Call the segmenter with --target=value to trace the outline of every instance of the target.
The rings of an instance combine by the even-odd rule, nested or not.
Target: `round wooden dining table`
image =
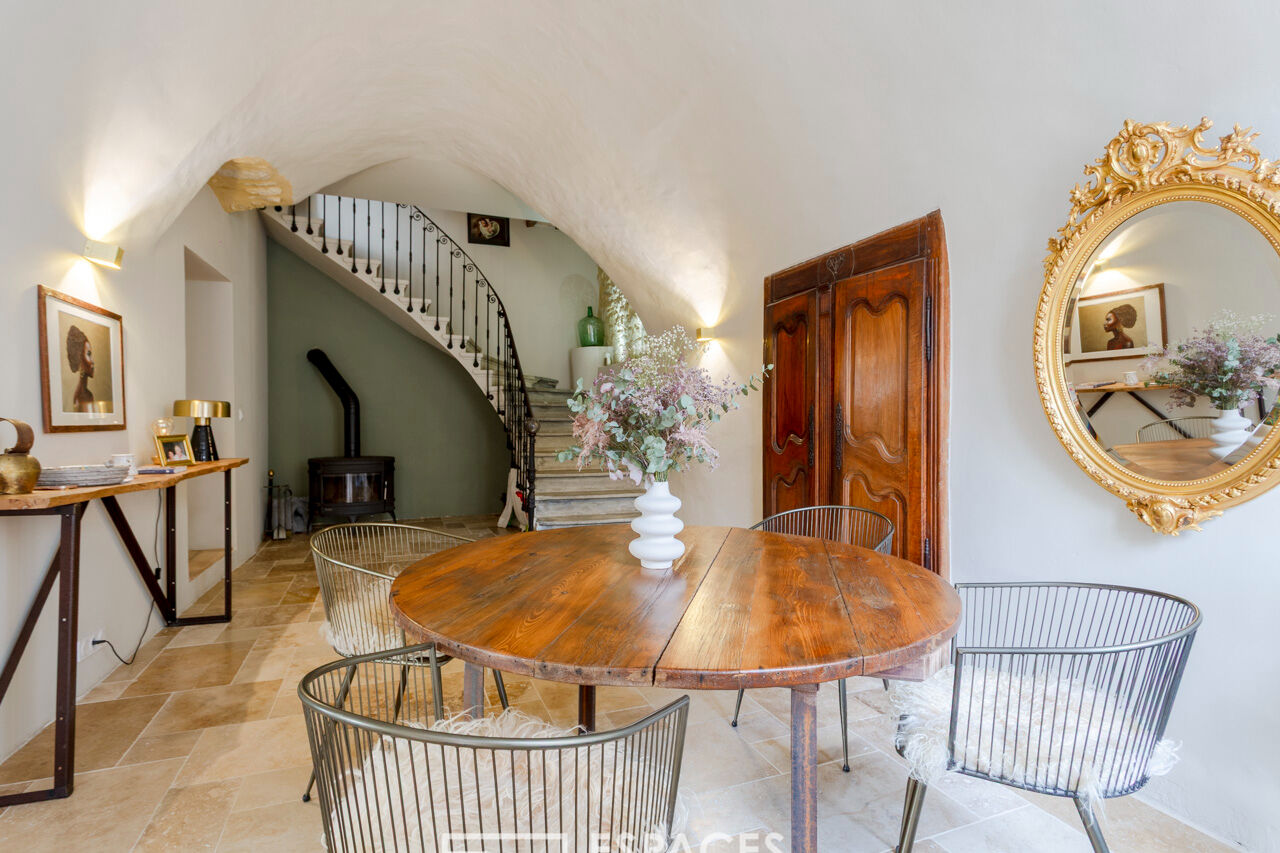
[[[846,677],[878,674],[906,665],[940,648],[958,629],[961,602],[952,587],[932,572],[904,560],[827,540],[727,527],[688,527],[679,535],[687,550],[668,573],[644,570],[626,548],[635,533],[626,525],[601,525],[499,536],[436,553],[404,570],[391,585],[392,609],[410,637],[430,642],[465,662],[463,703],[469,714],[483,713],[484,668],[579,685],[579,717],[590,729],[594,724],[594,689],[603,685],[649,685],[677,689],[789,688],[791,692],[792,850],[815,851],[817,785],[816,699],[818,684]]]

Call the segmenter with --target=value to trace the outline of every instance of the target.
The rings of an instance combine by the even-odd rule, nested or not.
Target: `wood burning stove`
[[[322,350],[312,349],[307,354],[308,360],[314,364],[332,388],[343,406],[344,418],[343,456],[312,458],[308,460],[309,482],[309,512],[312,525],[326,517],[338,517],[352,520],[364,516],[388,513],[394,518],[394,456],[362,456],[360,452],[360,421],[358,397]]]

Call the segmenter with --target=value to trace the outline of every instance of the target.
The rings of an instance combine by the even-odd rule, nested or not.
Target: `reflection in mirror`
[[[1215,322],[1223,340],[1225,311],[1256,327],[1256,339],[1238,328],[1233,335],[1244,344],[1246,361],[1252,352],[1268,376],[1275,371],[1277,348],[1265,343],[1280,327],[1280,258],[1255,226],[1228,209],[1207,202],[1179,201],[1155,206],[1126,220],[1099,245],[1075,285],[1065,312],[1063,342],[1066,380],[1074,392],[1077,414],[1094,440],[1118,463],[1135,473],[1163,481],[1181,482],[1206,477],[1228,469],[1262,440],[1279,410],[1270,381],[1238,379],[1240,412],[1231,410],[1234,392],[1213,386],[1223,410],[1217,409],[1202,385],[1192,389],[1185,371],[1179,373],[1164,355],[1178,356],[1177,345],[1190,342]]]

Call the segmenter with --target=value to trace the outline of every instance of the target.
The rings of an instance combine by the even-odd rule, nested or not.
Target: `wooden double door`
[[[765,385],[764,430],[764,507],[766,515],[811,505],[836,504],[867,507],[888,516],[895,524],[894,553],[946,576],[946,466],[948,315],[946,248],[941,216],[937,211],[923,218],[776,273],[765,279],[765,360],[775,366]]]

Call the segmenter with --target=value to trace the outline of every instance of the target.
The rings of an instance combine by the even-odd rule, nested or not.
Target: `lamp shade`
[[[180,417],[190,417],[200,420],[205,420],[216,417],[221,418],[230,417],[230,403],[226,401],[216,401],[188,399],[184,400],[175,400],[173,406],[173,415]]]

